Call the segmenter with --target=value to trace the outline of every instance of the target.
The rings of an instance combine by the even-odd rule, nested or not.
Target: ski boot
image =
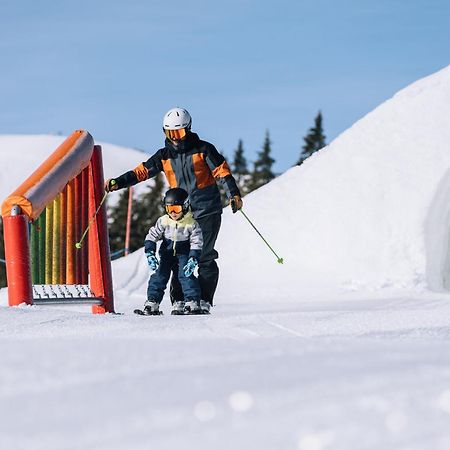
[[[202,314],[210,314],[210,310],[211,304],[208,302],[204,300],[200,300],[200,307],[202,311]]]
[[[163,312],[159,310],[159,303],[153,300],[146,300],[143,310],[137,309],[133,312],[139,315],[147,315],[145,316],[154,315],[161,315],[162,313]]]
[[[207,302],[203,300],[191,300],[187,302],[186,303],[185,308],[186,314],[193,315],[211,314],[210,313],[210,304]]]
[[[172,306],[173,309],[172,310],[171,314],[174,315],[184,315],[185,313],[185,302],[183,301],[175,301]]]

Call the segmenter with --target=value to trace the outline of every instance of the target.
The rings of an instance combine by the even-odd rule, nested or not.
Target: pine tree
[[[327,145],[325,141],[326,137],[323,133],[322,119],[322,115],[320,110],[315,119],[315,123],[314,127],[310,128],[307,135],[303,138],[305,143],[302,148],[299,160],[298,159],[297,165],[301,165],[304,161],[314,153]]]
[[[129,251],[132,252],[142,247],[149,228],[156,222],[157,218],[163,214],[162,199],[164,186],[165,186],[162,175],[158,174],[152,181],[152,185],[148,189],[148,191],[138,196],[134,195],[133,199],[132,208],[130,231]],[[113,255],[118,252],[117,257],[123,256],[123,250],[125,249],[126,227],[129,196],[129,188],[121,192],[117,204],[111,208],[110,215],[109,226],[110,248]]]
[[[163,174],[159,174],[154,178],[152,179],[153,185],[148,188],[147,192],[140,195],[136,203],[135,212],[136,216],[132,235],[130,239],[130,251],[134,251],[140,248],[144,245],[145,236],[147,235],[149,228],[155,224],[157,219],[164,213],[163,203],[162,202],[166,185],[165,184]]]
[[[238,146],[234,153],[234,157],[232,165],[233,169],[233,175],[236,181],[243,197],[248,192],[248,185],[250,181],[250,174],[247,167],[247,161],[244,155],[243,141],[240,139],[238,142]]]
[[[127,216],[129,196],[129,189],[124,189],[119,194],[119,199],[117,203],[109,209],[109,222],[108,226],[110,247],[111,254],[113,259],[123,256],[123,251],[125,248],[125,240]]]
[[[269,135],[269,131],[266,131],[266,134],[262,150],[258,154],[258,158],[254,163],[254,167],[249,185],[249,192],[255,190],[264,185],[273,179],[275,175],[272,171],[272,167],[275,161],[271,156],[271,143]]]

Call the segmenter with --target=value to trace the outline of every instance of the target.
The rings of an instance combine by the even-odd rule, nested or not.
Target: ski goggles
[[[167,129],[163,129],[164,133],[165,133],[166,137],[172,140],[180,140],[185,138],[187,134],[187,130],[186,128],[182,128],[180,129],[171,130]]]
[[[174,212],[178,214],[182,212],[183,210],[183,209],[182,205],[166,205],[166,208],[165,206],[167,213],[171,214],[170,213]]]

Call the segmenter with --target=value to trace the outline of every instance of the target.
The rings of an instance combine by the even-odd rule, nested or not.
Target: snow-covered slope
[[[0,370],[0,448],[18,450],[96,450],[249,449],[335,450],[424,449],[447,450],[450,446],[449,418],[450,412],[450,358],[446,349],[450,336],[450,306],[448,293],[425,292],[424,287],[442,288],[447,273],[450,183],[448,176],[450,164],[448,115],[450,67],[409,87],[361,120],[324,150],[246,198],[245,210],[286,263],[280,266],[241,214],[225,212],[219,244],[221,280],[211,316],[170,316],[169,302],[163,301],[164,317],[138,317],[130,311],[144,302],[148,271],[141,250],[113,264],[116,310],[124,314],[97,316],[69,307],[6,307],[6,291],[0,291],[0,340],[2,355]],[[0,136],[0,192],[3,198],[59,144],[63,138],[48,136]],[[104,144],[105,175],[114,176],[140,163],[146,154]],[[392,291],[381,287],[402,288],[393,299]]]
[[[227,217],[224,223],[220,245],[225,270],[234,270],[233,279],[237,285],[245,284],[249,267],[261,274],[261,290],[280,288],[288,292],[299,285],[317,282],[353,288],[399,287],[403,288],[430,287],[439,290],[444,284],[445,274],[450,272],[448,247],[450,204],[450,66],[443,70],[411,85],[367,115],[302,166],[294,168],[247,198],[246,210],[286,260],[284,267],[277,267],[272,256],[264,249],[256,236],[247,232],[248,225],[238,218]]]
[[[226,299],[248,291],[261,299],[275,295],[297,298],[300,291],[311,288],[313,292],[327,288],[338,293],[346,290],[415,289],[429,288],[439,290],[449,286],[445,276],[450,273],[448,237],[450,224],[450,66],[411,85],[367,115],[303,165],[294,168],[245,198],[245,211],[276,251],[286,262],[282,265],[277,264],[275,257],[240,214],[233,215],[226,210],[218,244],[222,277],[233,282],[221,283],[220,291]],[[133,288],[145,289],[146,275],[139,267],[141,254],[129,256],[128,264],[136,266],[137,279],[132,280]]]

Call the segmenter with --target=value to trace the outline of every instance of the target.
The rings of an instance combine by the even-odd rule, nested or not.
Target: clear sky
[[[211,142],[230,159],[241,137],[250,166],[261,148],[266,130],[270,132],[276,171],[284,171],[298,160],[304,136],[318,111],[322,111],[328,142],[401,88],[450,64],[450,2],[446,0],[258,0],[172,0],[168,2],[148,0],[0,0],[0,134],[58,133],[69,134],[76,128],[86,128],[99,140],[153,152],[164,142],[160,123],[165,112],[176,105],[187,108],[193,117],[193,130]]]

